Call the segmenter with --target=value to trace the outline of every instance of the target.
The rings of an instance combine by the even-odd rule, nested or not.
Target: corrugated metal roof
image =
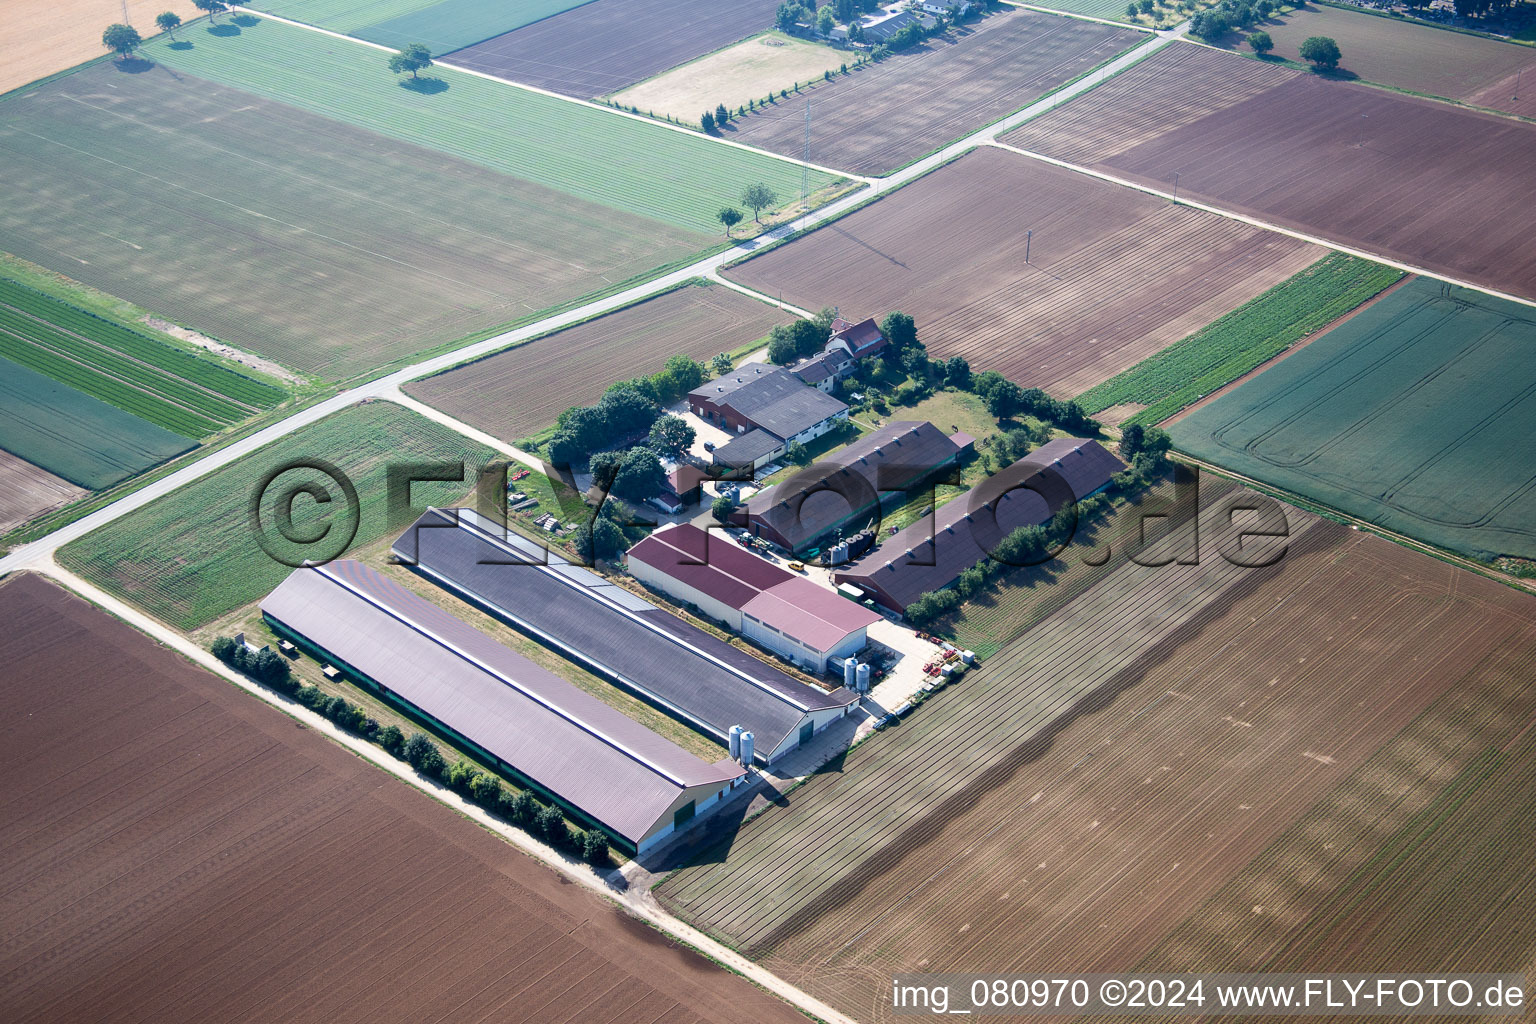
[[[713,453],[714,461],[722,465],[737,468],[753,466],[758,460],[770,454],[784,445],[784,441],[765,430],[755,429],[739,435]]]
[[[717,405],[730,408],[754,425],[782,439],[788,439],[848,409],[846,404],[811,386],[783,368],[743,368],[702,386],[689,394],[704,397]]]
[[[631,548],[626,557],[642,562],[736,610],[743,611],[816,649],[829,650],[853,632],[880,620],[880,616],[725,540],[690,524],[679,524],[657,531]]]
[[[427,715],[474,742],[550,792],[626,838],[637,842],[658,823],[686,788],[725,782],[744,773],[729,760],[708,764],[361,563],[345,560],[296,570],[261,603],[262,612],[364,674]]]
[[[934,515],[921,519],[889,538],[857,562],[834,574],[835,580],[870,587],[901,611],[924,593],[939,590],[953,582],[966,569],[984,559],[1002,538],[1021,526],[1043,524],[1068,501],[1082,499],[1108,483],[1111,477],[1125,468],[1122,462],[1092,439],[1057,438],[941,507]]]
[[[549,555],[551,564],[506,564],[527,556],[527,541],[509,540],[503,532],[465,509],[430,510],[397,540],[393,551],[435,581],[471,598],[506,620],[604,674],[615,677],[722,737],[737,723],[754,732],[759,750],[768,752],[799,727],[807,712],[845,706],[857,698],[841,690],[830,694],[800,682],[624,590],[624,600],[610,599],[605,588],[573,585],[557,570],[559,556]]]
[[[789,541],[789,546],[796,550],[827,532],[858,509],[849,506],[854,503],[874,504],[881,493],[907,490],[928,476],[934,468],[957,455],[959,450],[950,438],[927,421],[896,421],[869,434],[814,464],[824,470],[812,476],[798,475],[752,497],[747,503],[748,520],[758,520]]]

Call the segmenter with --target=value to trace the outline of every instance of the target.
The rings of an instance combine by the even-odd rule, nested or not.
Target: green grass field
[[[1417,278],[1275,366],[1171,427],[1177,449],[1425,542],[1480,559],[1536,556],[1536,383],[1529,370],[1536,339],[1536,314],[1528,307],[1426,279]]]
[[[1334,253],[1181,341],[1077,397],[1080,404],[1092,414],[1116,405],[1132,403],[1148,407],[1125,422],[1151,425],[1164,420],[1258,366],[1401,279],[1402,271],[1340,253]]]
[[[737,204],[745,185],[763,181],[785,201],[799,195],[802,173],[797,165],[714,142],[699,135],[441,68],[430,73],[444,88],[436,92],[406,88],[385,66],[386,56],[378,50],[276,22],[262,21],[233,36],[216,36],[198,28],[188,33],[192,47],[178,50],[162,38],[145,46],[145,55],[180,71],[208,78],[403,141],[422,145],[596,204],[713,237],[720,233],[716,214],[723,205]],[[813,191],[837,179],[813,171],[810,186]]]
[[[285,392],[158,341],[144,333],[70,305],[21,284],[0,277],[0,355],[173,432],[192,438],[203,438],[282,401]]]
[[[104,489],[196,446],[196,442],[101,401],[27,367],[0,357],[0,447],[83,488]]]
[[[328,527],[341,536],[355,522],[357,531],[348,550],[366,545],[391,531],[386,515],[386,473],[391,464],[465,460],[467,466],[466,483],[417,483],[410,492],[415,507],[454,502],[469,492],[475,471],[496,454],[447,428],[389,403],[367,403],[344,411],[312,425],[96,531],[60,550],[59,559],[72,569],[175,626],[190,630],[264,596],[292,570],[262,549],[248,506],[264,476],[304,458],[332,462],[351,480],[360,498],[357,516],[347,513],[340,486],[314,470],[291,469],[278,476],[263,505],[263,521],[275,549],[290,562],[322,554],[315,548],[290,545],[279,535],[279,493],[311,481],[325,488],[333,503],[324,506],[302,495],[295,503],[291,536],[315,534]]]
[[[321,379],[344,380],[654,272],[713,245],[716,238],[625,213],[222,85],[156,67],[133,75],[102,63],[0,103],[0,249],[138,306],[108,310],[16,260],[0,260],[0,274],[46,289],[73,305],[132,322],[146,310]]]
[[[513,30],[584,4],[591,0],[518,0],[514,4],[489,0],[307,0],[260,0],[249,7],[398,48],[413,41],[423,43],[440,55]]]

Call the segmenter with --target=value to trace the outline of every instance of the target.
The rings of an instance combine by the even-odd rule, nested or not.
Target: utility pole
[[[804,137],[802,163],[802,217],[808,212],[808,185],[811,139],[811,100],[807,97],[804,128]]]
[[[1174,171],[1173,192],[1173,200],[1177,202],[1177,192],[1180,172]]]
[[[1030,258],[1032,238],[1032,229],[1027,229],[1026,236],[1026,264],[1030,263]]]
[[[1517,71],[1517,80],[1512,98],[1512,101],[1518,101],[1518,96],[1520,83],[1523,72],[1523,67]]]

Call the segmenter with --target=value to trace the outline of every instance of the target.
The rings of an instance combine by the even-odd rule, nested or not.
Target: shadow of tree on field
[[[402,88],[415,92],[427,95],[434,95],[449,90],[449,83],[441,79],[428,77],[407,79],[399,83]]]
[[[235,25],[245,28],[250,28],[259,24],[261,19],[249,14],[238,14],[232,18]]]
[[[1359,74],[1344,68],[1338,68],[1331,70],[1327,70],[1319,68],[1314,68],[1313,73],[1322,78],[1330,80],[1343,81],[1354,81],[1359,79]]]
[[[138,74],[151,70],[156,66],[154,62],[137,56],[112,61],[113,66],[120,72],[130,74]]]
[[[240,35],[242,31],[240,27],[234,24],[223,23],[216,25],[211,25],[206,28],[207,33],[219,37],[231,37]]]
[[[189,41],[182,40],[167,44],[167,49],[182,51],[194,49],[194,44]]]

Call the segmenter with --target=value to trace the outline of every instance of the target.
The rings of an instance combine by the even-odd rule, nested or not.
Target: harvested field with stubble
[[[940,37],[795,95],[731,123],[723,137],[799,158],[804,149],[804,101],[809,100],[813,110],[811,162],[862,174],[883,175],[1021,108],[1047,92],[1083,74],[1146,38],[1144,34],[1101,24],[1007,7],[980,20],[962,23],[947,37]]]
[[[1536,249],[1528,244],[1536,225],[1536,205],[1529,201],[1529,168],[1536,164],[1536,125],[1336,80],[1178,41],[1086,94],[1006,135],[1004,143],[1167,190],[1178,172],[1178,194],[1486,287],[1536,299]]]
[[[456,813],[38,576],[22,575],[0,584],[0,615],[10,627],[0,642],[0,696],[8,708],[1,759],[7,775],[0,854],[7,890],[0,911],[8,951],[0,981],[0,1015],[8,1022],[429,1020],[450,1011],[456,1021],[574,1021],[803,1022],[802,1015],[553,872]]]
[[[0,38],[0,94],[105,54],[100,35],[104,27],[123,18],[125,6],[129,20],[145,36],[151,35],[155,15],[168,9],[188,22],[200,14],[189,0],[8,0],[5,6],[6,32]]]
[[[577,297],[699,250],[710,241],[703,236],[588,202],[405,142],[399,142],[221,85],[159,69],[128,75],[102,65],[0,104],[0,247],[228,342],[308,373],[339,380]]]
[[[1319,35],[1335,39],[1343,54],[1341,69],[1368,81],[1530,117],[1536,116],[1536,88],[1517,89],[1517,78],[1523,83],[1522,71],[1536,72],[1536,49],[1472,34],[1449,31],[1428,24],[1323,6],[1311,6],[1277,15],[1262,26],[1276,44],[1272,55],[1300,62],[1299,46],[1307,37]]]
[[[723,935],[736,937],[771,969],[863,1020],[889,1020],[889,975],[900,971],[1015,973],[1044,970],[1129,970],[1236,875],[1396,737],[1410,735],[1431,711],[1485,692],[1504,692],[1499,711],[1472,709],[1467,717],[1524,724],[1536,710],[1536,680],[1519,672],[1536,654],[1536,600],[1366,534],[1286,508],[1292,533],[1286,557],[1271,569],[1236,570],[1208,546],[1201,566],[1122,567],[900,725],[854,748],[837,771],[819,775],[744,827],[732,845],[669,878],[658,891],[670,907]],[[1395,789],[1364,792],[1378,809],[1394,803]],[[1183,971],[1213,968],[1191,955],[1179,962]],[[1297,835],[1316,851],[1316,834]]]
[[[61,506],[85,495],[87,491],[0,448],[0,533],[6,532],[45,512]]]
[[[779,0],[735,0],[701,5],[694,0],[597,0],[455,52],[446,58],[449,63],[579,98],[605,96],[772,26]],[[658,31],[638,30],[637,26],[665,26]]]
[[[551,425],[560,412],[573,405],[592,404],[615,382],[659,371],[670,356],[682,353],[704,363],[721,351],[729,352],[766,336],[773,325],[794,319],[789,313],[723,286],[698,284],[686,286],[607,315],[406,386],[405,393],[511,443]]]
[[[965,356],[975,370],[995,370],[1021,384],[1068,398],[1118,374],[1314,263],[1325,249],[1154,198],[993,147],[984,147],[848,216],[726,272],[730,278],[803,308],[848,307],[856,296],[859,316],[899,309],[915,317],[920,335],[934,357]],[[1032,230],[1031,263],[1025,263],[1026,230]]]

